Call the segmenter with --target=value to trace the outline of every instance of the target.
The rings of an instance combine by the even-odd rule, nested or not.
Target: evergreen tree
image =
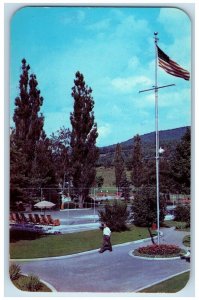
[[[13,119],[15,123],[15,133],[17,144],[27,153],[29,166],[27,166],[27,169],[30,170],[32,162],[34,158],[36,144],[40,137],[42,133],[44,122],[44,118],[42,114],[38,115],[43,102],[43,97],[40,96],[40,92],[37,88],[38,83],[35,75],[31,74],[29,78],[29,71],[30,67],[26,64],[26,60],[24,58],[22,61],[22,74],[20,78],[19,84],[20,94],[15,100],[15,109]]]
[[[79,72],[76,73],[76,78],[74,81],[74,86],[72,89],[72,96],[74,99],[74,110],[70,116],[71,126],[72,124],[71,140],[70,144],[71,148],[71,172],[73,183],[74,190],[78,197],[79,203],[79,207],[83,207],[84,200],[88,196],[90,188],[94,182],[96,175],[96,169],[95,165],[97,160],[99,156],[98,148],[96,146],[96,140],[98,135],[97,130],[97,125],[95,122],[94,114],[93,110],[94,106],[94,101],[92,95],[92,90],[85,83],[83,75]]]
[[[121,146],[119,143],[116,145],[115,152],[114,163],[115,171],[115,175],[116,185],[119,189],[121,187],[122,183],[126,177],[125,171],[125,167],[124,160],[122,156],[122,151]]]
[[[137,188],[141,186],[142,185],[143,177],[143,169],[142,154],[141,137],[137,134],[138,135],[134,136],[133,142],[133,146],[132,165],[132,169],[131,178],[133,185]]]
[[[99,221],[103,223],[107,223],[111,230],[111,231],[115,231],[117,232],[124,231],[128,229],[127,222],[129,221],[130,217],[130,213],[129,211],[126,203],[119,201],[114,201],[113,204],[106,203],[103,209],[98,210],[99,217]]]
[[[125,173],[125,175],[122,181],[121,180],[121,184],[122,198],[123,196],[125,200],[127,203],[130,199],[130,183],[127,178],[126,175]]]
[[[64,126],[54,133],[52,133],[51,138],[51,146],[54,165],[55,165],[56,180],[63,188],[64,182],[70,182],[70,169],[69,171],[70,166],[69,162],[70,142],[70,137],[71,133],[69,129],[66,129]]]
[[[166,156],[164,158],[165,154],[164,156],[160,157],[159,164],[159,189],[161,193],[166,194],[170,192],[170,189],[172,185],[172,179],[170,175],[170,163]],[[142,183],[145,185],[156,186],[156,166],[155,157],[154,159],[148,160],[146,160],[146,162],[144,166],[143,167],[143,179]]]
[[[11,200],[11,204],[20,198],[23,200],[28,200],[24,191],[23,188],[36,187],[41,187],[44,183],[48,181],[46,177],[51,173],[43,168],[44,163],[43,158],[47,159],[49,151],[49,144],[43,129],[44,122],[44,118],[42,114],[39,114],[43,101],[43,97],[40,96],[40,90],[37,89],[38,83],[36,77],[33,73],[29,76],[30,67],[23,58],[22,63],[22,74],[20,75],[19,88],[19,95],[15,100],[15,109],[13,119],[16,127],[12,130],[10,142],[11,147],[10,158],[11,171],[10,176]],[[46,164],[50,168],[49,160]]]
[[[30,177],[29,184],[34,187],[41,188],[47,185],[55,184],[56,183],[55,172],[56,165],[54,165],[54,162],[51,149],[51,144],[44,131],[42,131],[41,134],[40,139],[37,141],[35,149],[35,156],[34,160],[32,164],[32,168],[30,172]]]
[[[16,143],[15,134],[15,130],[13,129],[11,130],[10,139],[10,204],[14,209],[16,202],[21,201],[24,195],[23,187],[27,186],[28,182],[28,178],[25,174],[26,164],[27,159],[26,158],[26,154],[21,151],[18,147]]]
[[[174,192],[181,193],[190,194],[190,188],[191,166],[191,133],[190,128],[187,128],[187,130],[183,137],[181,139],[176,148],[171,164],[171,177],[172,175],[174,181],[173,190]]]
[[[157,224],[157,208],[156,193],[156,189],[155,187],[147,186],[142,186],[136,193],[134,199],[131,209],[132,211],[132,221],[136,226],[147,227],[152,239],[150,228],[154,222]],[[164,221],[165,214],[166,212],[165,207],[165,203],[164,199],[160,194],[160,212],[159,217],[160,223]],[[153,238],[152,241],[153,243]]]
[[[95,183],[99,189],[100,188],[102,187],[104,182],[104,178],[101,176],[97,176],[95,182]]]

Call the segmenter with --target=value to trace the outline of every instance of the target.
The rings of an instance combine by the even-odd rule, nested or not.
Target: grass
[[[142,293],[175,293],[183,289],[187,283],[189,279],[190,272],[185,272],[185,273],[178,275],[160,283],[152,286],[142,290],[138,292]]]
[[[105,179],[104,180],[103,186],[108,187],[112,187],[116,189],[115,186],[115,177],[114,168],[112,167],[104,168],[106,167],[99,167],[95,170],[97,170],[97,176],[101,176]]]
[[[71,233],[60,235],[45,236],[32,240],[21,240],[14,242],[10,242],[10,257],[13,259],[23,259],[30,258],[49,257],[67,255],[100,248],[102,241],[102,232],[99,230],[91,230],[87,231],[75,233]],[[113,232],[111,237],[112,245],[133,241],[149,237],[148,229],[131,226],[130,230],[122,232]]]
[[[13,280],[12,282],[16,287],[17,288],[20,290],[25,291],[29,291],[25,286],[26,277],[27,278],[29,277],[22,275],[17,279]],[[45,284],[41,282],[40,285],[41,285],[39,289],[39,290],[36,291],[38,292],[51,292],[51,288],[50,290]]]
[[[186,235],[183,239],[183,243],[186,247],[190,247],[190,235]]]
[[[189,231],[188,232],[190,231],[190,228],[186,227],[186,222],[182,222],[171,220],[167,221],[164,221],[164,225],[168,227],[177,227],[176,231],[177,230]]]
[[[111,190],[114,191],[114,190],[117,191],[117,189],[115,185],[115,170],[114,166],[108,167],[106,168],[102,166],[101,167],[97,167],[96,172],[97,170],[97,176],[101,176],[105,179],[104,180],[103,186],[106,187],[111,187]],[[127,178],[128,179],[130,180],[130,171],[126,170]],[[102,189],[103,191],[103,188]]]

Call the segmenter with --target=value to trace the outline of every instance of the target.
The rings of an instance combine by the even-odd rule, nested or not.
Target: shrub
[[[23,290],[31,291],[34,292],[39,290],[40,288],[41,290],[42,284],[39,279],[38,276],[32,275],[32,274],[26,277],[22,277],[21,280],[20,285]]]
[[[85,200],[83,206],[83,207],[87,208],[91,208],[95,206],[96,208],[99,204],[101,202],[98,200],[94,200],[92,197],[88,196]]]
[[[19,265],[15,264],[11,264],[9,268],[9,272],[10,278],[11,280],[15,280],[19,278],[21,275],[21,269]]]
[[[150,256],[175,256],[180,255],[181,251],[181,250],[178,246],[174,245],[165,244],[162,244],[158,245],[151,245],[143,247],[141,247],[136,250],[137,255]]]
[[[73,202],[65,202],[64,205],[64,209],[72,209],[76,208],[76,204]]]
[[[176,227],[175,225],[175,229],[180,230],[186,230],[187,226],[188,225],[184,222],[177,222]]]
[[[186,235],[183,239],[183,243],[186,247],[190,247],[190,243],[191,243],[190,239],[190,235]]]
[[[157,223],[157,209],[156,192],[156,188],[154,187],[144,186],[138,190],[135,195],[133,203],[131,208],[132,212],[132,221],[136,226],[145,227],[151,227],[153,223]],[[160,195],[160,223],[164,222],[164,218],[166,213],[165,206],[165,202],[164,198]]]
[[[116,200],[112,203],[114,204],[106,204],[104,208],[104,210],[100,210],[98,211],[99,215],[99,219],[102,223],[104,222],[110,227],[111,231],[117,231],[117,232],[126,230],[127,229],[127,225],[126,224],[129,218],[130,214],[127,209],[127,205],[126,204],[121,202],[122,201],[116,201]]]
[[[174,213],[175,221],[187,222],[186,223],[186,227],[190,227],[190,205],[178,205],[175,209]]]

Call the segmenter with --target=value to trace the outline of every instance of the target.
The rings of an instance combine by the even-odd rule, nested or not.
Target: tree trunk
[[[79,197],[79,208],[83,208],[83,194],[80,194]]]
[[[153,237],[150,227],[148,226],[147,228],[149,232],[151,239],[152,243],[155,244],[156,244]]]

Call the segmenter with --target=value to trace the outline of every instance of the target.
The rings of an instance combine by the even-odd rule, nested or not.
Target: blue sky
[[[63,126],[70,127],[70,114],[73,110],[73,99],[71,95],[71,89],[73,85],[76,71],[83,73],[86,82],[92,89],[95,103],[94,112],[99,134],[97,146],[104,146],[124,141],[131,138],[136,134],[144,134],[155,130],[154,108],[154,93],[150,92],[139,94],[139,90],[150,88],[154,85],[155,55],[153,33],[158,30],[159,36],[159,47],[175,61],[187,70],[191,71],[191,25],[189,17],[181,10],[176,8],[171,8],[99,7],[25,7],[14,14],[11,21],[10,48],[10,107],[12,119],[14,108],[14,100],[19,92],[18,86],[22,58],[26,59],[31,68],[30,72],[36,74],[41,92],[44,99],[42,109],[45,119],[45,124],[44,128],[48,136]],[[170,129],[191,124],[191,82],[169,75],[158,67],[158,86],[175,83],[175,86],[159,90],[159,130]]]

